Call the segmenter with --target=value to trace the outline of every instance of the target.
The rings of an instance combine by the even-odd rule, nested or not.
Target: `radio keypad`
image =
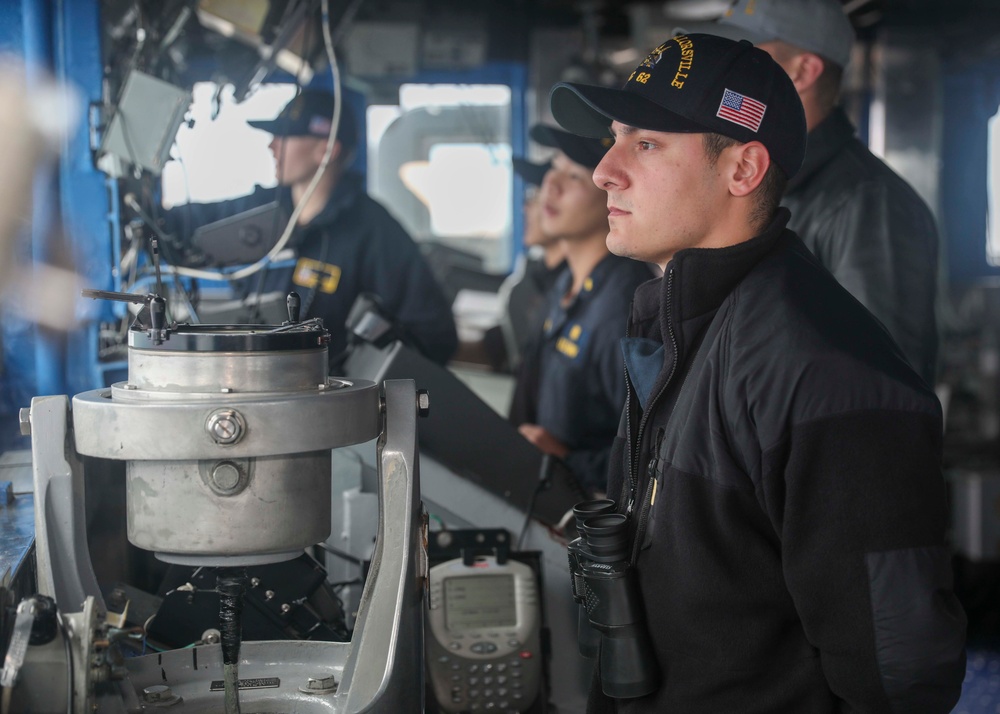
[[[469,711],[503,711],[516,710],[521,706],[524,695],[521,691],[523,684],[521,678],[523,665],[519,653],[506,661],[469,665],[466,674],[452,674],[450,680],[453,684],[450,689],[452,704],[466,704]],[[442,655],[437,660],[443,663],[452,659],[446,655]],[[488,674],[502,672],[508,674]]]

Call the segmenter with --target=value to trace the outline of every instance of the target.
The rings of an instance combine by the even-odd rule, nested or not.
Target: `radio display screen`
[[[446,628],[451,631],[486,628],[513,627],[517,623],[514,579],[513,575],[497,575],[495,576],[472,576],[450,577],[444,580],[445,592],[445,620]]]

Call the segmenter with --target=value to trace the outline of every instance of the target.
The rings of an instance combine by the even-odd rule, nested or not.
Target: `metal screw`
[[[233,444],[237,442],[243,437],[245,430],[245,423],[241,413],[231,409],[221,409],[212,413],[207,420],[206,427],[210,436],[217,444]]]
[[[174,695],[171,690],[167,685],[154,685],[144,688],[143,693],[144,697],[147,702],[159,702],[172,699]]]
[[[26,407],[19,410],[20,433],[25,436],[31,436],[30,407]]]
[[[300,686],[300,691],[310,694],[325,694],[335,692],[338,686],[335,676],[329,675],[318,677],[309,677],[305,686]]]
[[[275,594],[273,590],[266,590],[265,593],[265,600],[272,600]]]
[[[250,583],[251,587],[255,587],[259,586],[261,580],[257,577],[253,577],[251,578],[250,579]]]
[[[425,417],[429,415],[430,404],[429,393],[427,390],[422,389],[417,391],[417,399],[418,415],[421,417]]]
[[[203,632],[201,638],[202,642],[206,644],[218,644],[221,640],[221,634],[219,630],[210,628]]]
[[[289,604],[285,603],[283,604],[282,604],[280,608],[281,612],[286,614],[291,611],[291,607]]]

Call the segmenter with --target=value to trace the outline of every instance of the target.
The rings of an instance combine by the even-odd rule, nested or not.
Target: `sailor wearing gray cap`
[[[835,0],[739,0],[714,23],[701,23],[696,26],[687,25],[676,30],[676,34],[689,34],[693,32],[706,32],[736,40],[746,39],[759,46],[774,41],[780,41],[825,58],[843,68],[848,64],[855,34],[841,4]]]
[[[838,0],[738,0],[718,21],[675,29],[675,33],[705,32],[737,40],[747,39],[770,54],[791,77],[804,107],[809,135],[803,167],[790,183],[782,204],[792,210],[789,228],[795,231],[829,271],[886,326],[911,365],[930,386],[935,383],[937,348],[935,308],[938,240],[934,218],[923,199],[855,137],[855,128],[838,104],[844,69],[849,60],[855,31]]]

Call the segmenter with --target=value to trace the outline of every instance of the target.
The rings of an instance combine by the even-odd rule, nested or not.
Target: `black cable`
[[[242,630],[242,611],[247,577],[246,568],[220,568],[217,577],[217,587],[220,599],[219,614],[221,641],[224,669],[224,700],[226,714],[240,714],[238,680],[238,670]]]
[[[247,577],[245,568],[221,568],[217,576],[217,588],[220,600],[220,622],[221,642],[224,664],[233,664],[238,663],[239,659],[241,632],[243,599]]]
[[[344,587],[350,585],[363,584],[364,580],[361,578],[354,578],[354,579],[345,581],[341,581],[334,583],[330,583],[330,587],[335,589]]]
[[[529,501],[526,511],[525,516],[516,544],[515,551],[518,552],[521,550],[524,538],[526,535],[532,517],[532,513],[537,496],[542,489],[543,491],[543,485],[540,483],[534,490]]]
[[[177,240],[160,229],[156,222],[143,208],[134,195],[127,194],[124,200],[127,205],[135,211],[144,224],[150,228],[157,237],[167,245],[176,248]],[[176,288],[186,304],[190,315],[191,322],[196,323],[200,321],[196,313],[192,297],[183,284],[175,270],[171,270],[170,273]],[[157,264],[157,283],[160,284],[159,269]]]
[[[248,317],[248,324],[258,324],[261,320],[261,295],[264,288],[265,278],[272,263],[268,263],[260,269],[256,289],[253,295],[254,299]],[[282,213],[280,209],[280,183],[276,190],[275,196],[280,210],[274,211],[272,233],[279,236],[279,226]],[[304,72],[306,63],[304,61],[299,71],[295,76],[296,93],[290,101],[294,101],[299,95],[304,87],[302,73]],[[276,167],[279,177],[283,167],[285,150],[285,144],[282,140],[276,161]],[[303,36],[303,47],[309,47],[312,39],[311,34],[313,30],[311,25],[307,23]],[[249,301],[251,294],[245,294],[243,300]],[[304,317],[304,309],[300,314]]]
[[[324,542],[321,542],[316,544],[322,549],[347,561],[357,565],[364,565],[364,560],[331,546]]]
[[[550,484],[552,473],[557,457],[544,453],[539,471],[539,480],[530,498],[525,514],[525,518],[516,543],[515,553],[520,551],[530,523],[535,503],[540,492],[546,489]]]

